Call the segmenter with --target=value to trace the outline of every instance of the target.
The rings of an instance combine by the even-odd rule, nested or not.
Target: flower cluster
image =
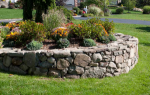
[[[107,32],[102,24],[95,24],[101,26],[103,28],[104,34],[104,35],[109,36]]]
[[[19,27],[19,23],[11,22],[13,23],[10,23],[6,24],[6,28],[7,27],[11,30],[15,28],[15,27]]]
[[[52,36],[57,35],[61,37],[66,38],[67,37],[69,32],[68,33],[68,29],[64,28],[59,28],[57,29],[51,34]]]
[[[10,34],[6,35],[6,39],[14,40],[15,41],[20,34],[19,32],[11,32]]]

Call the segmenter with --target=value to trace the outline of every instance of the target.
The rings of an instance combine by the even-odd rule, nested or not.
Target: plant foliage
[[[96,44],[94,40],[92,39],[85,39],[83,40],[83,44],[85,47],[89,47],[96,46]]]
[[[37,50],[41,49],[41,48],[43,45],[41,42],[35,41],[34,40],[32,41],[26,45],[26,48],[29,50]]]

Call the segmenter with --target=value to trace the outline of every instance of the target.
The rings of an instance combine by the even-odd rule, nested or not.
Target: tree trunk
[[[23,0],[23,20],[32,20],[32,16],[33,4],[33,0]]]

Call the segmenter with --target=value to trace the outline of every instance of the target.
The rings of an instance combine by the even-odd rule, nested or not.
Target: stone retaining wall
[[[65,77],[68,78],[88,78],[86,77],[93,78],[101,78],[109,76],[109,77],[113,76],[117,76],[123,73],[128,73],[135,65],[138,61],[138,39],[134,37],[128,35],[120,34],[122,33],[118,33],[114,35],[117,39],[117,41],[115,41],[106,45],[103,45],[91,47],[84,48],[86,47],[72,48],[61,49],[49,50],[27,51],[18,49],[6,48],[0,49],[0,69],[6,71],[14,73],[22,74],[37,75],[45,75],[63,78]]]

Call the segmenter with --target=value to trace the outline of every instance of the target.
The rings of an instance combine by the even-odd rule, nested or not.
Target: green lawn
[[[128,19],[137,20],[141,20],[150,21],[150,14],[142,14],[142,12],[130,11],[130,13],[127,12],[129,11],[125,10],[123,14],[113,14],[109,16],[101,17],[104,18],[111,18],[124,19]],[[117,8],[114,8],[109,10],[113,11],[111,12],[114,13],[115,13],[116,9]]]
[[[113,77],[101,79],[58,79],[46,77],[30,76],[25,76],[19,75],[9,76],[9,73],[0,72],[0,95],[51,95],[150,95],[150,26],[143,25],[127,24],[121,24],[115,23],[116,28],[115,32],[123,33],[129,35],[136,36],[139,40],[139,60],[137,65],[127,74],[123,74],[117,77]],[[73,22],[75,23],[79,23],[82,21],[77,20]]]
[[[10,9],[4,8],[0,8],[0,19],[12,19],[23,18],[23,10],[21,9]],[[33,15],[34,15],[36,11],[33,11]]]

